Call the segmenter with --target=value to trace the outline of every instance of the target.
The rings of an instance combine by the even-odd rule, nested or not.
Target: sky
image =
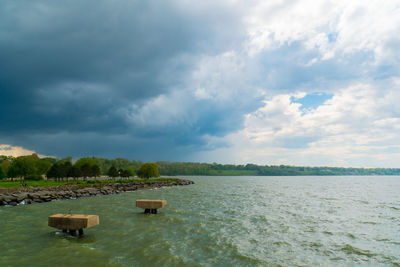
[[[188,161],[244,164],[367,167],[400,167],[400,5],[399,0],[371,1],[284,0],[278,1],[235,0],[203,1],[175,0],[68,0],[2,0],[0,4],[0,154],[17,156],[34,152],[44,156],[67,157],[93,156],[148,161]]]

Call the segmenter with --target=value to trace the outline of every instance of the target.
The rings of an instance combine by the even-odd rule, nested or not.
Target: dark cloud
[[[6,137],[15,136],[12,143],[25,145],[44,153],[57,153],[61,151],[72,154],[84,149],[81,145],[76,147],[76,151],[63,148],[46,147],[43,140],[33,140],[29,143],[16,137],[33,135],[69,133],[78,136],[83,133],[95,132],[105,139],[111,134],[140,135],[140,129],[134,125],[127,125],[127,121],[119,110],[132,104],[143,105],[149,99],[168,92],[184,81],[197,55],[207,52],[216,53],[234,44],[240,30],[237,26],[234,34],[226,26],[235,24],[235,13],[225,9],[203,6],[197,10],[192,10],[177,2],[171,1],[60,1],[43,1],[2,1],[0,11],[0,140],[6,141]],[[59,136],[58,142],[66,141],[63,136]],[[138,133],[130,132],[133,128]],[[93,149],[88,150],[99,153]]]
[[[128,121],[126,111],[133,105],[140,108],[150,100],[160,95],[166,95],[175,89],[185,90],[188,76],[199,55],[207,53],[215,54],[235,46],[243,36],[237,20],[237,11],[223,4],[199,4],[198,9],[178,1],[67,1],[41,1],[1,1],[0,9],[0,142],[21,145],[36,150],[40,153],[61,156],[89,153],[106,156],[124,156],[145,155],[147,150],[161,153],[181,144],[201,145],[201,134],[219,131],[216,126],[221,118],[215,119],[215,125],[209,126],[206,121],[210,115],[200,119],[201,123],[197,125],[175,125],[162,130],[151,127],[151,121],[144,127]]]
[[[23,0],[19,1],[6,0],[0,2],[0,143],[22,146],[44,154],[62,157],[70,155],[75,157],[89,155],[112,157],[120,156],[148,160],[183,160],[194,151],[207,149],[205,137],[210,136],[220,137],[243,127],[244,115],[260,107],[265,96],[257,91],[261,89],[272,95],[278,91],[321,91],[321,84],[329,87],[333,80],[345,80],[360,76],[354,63],[349,65],[327,61],[321,61],[307,68],[303,65],[319,54],[315,49],[310,51],[297,42],[285,44],[275,49],[266,49],[253,57],[247,54],[246,42],[248,37],[245,26],[246,9],[239,3],[234,5],[226,1],[201,1],[195,4],[184,1],[95,0],[79,1],[40,0],[36,1]],[[196,95],[196,90],[204,88],[204,95]],[[245,6],[255,3],[246,1]]]

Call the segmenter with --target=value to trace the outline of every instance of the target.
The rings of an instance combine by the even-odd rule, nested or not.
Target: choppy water
[[[195,185],[134,192],[121,194],[14,207],[0,207],[0,266],[295,266],[400,266],[400,177],[377,176],[373,177],[193,177]],[[47,226],[47,216],[56,213],[67,213],[70,208],[73,213],[96,214],[100,216],[100,225],[86,230],[83,237],[77,238],[64,235]],[[167,199],[168,206],[160,210],[160,214],[142,214],[140,209],[135,208],[135,200],[141,198]]]

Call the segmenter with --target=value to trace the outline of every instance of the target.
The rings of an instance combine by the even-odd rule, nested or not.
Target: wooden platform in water
[[[48,226],[49,226],[60,229],[67,230],[78,230],[91,227],[98,225],[99,225],[99,216],[97,215],[93,215],[73,214],[55,214],[48,217]]]
[[[143,199],[140,199],[136,200],[136,207],[142,208],[145,209],[156,209],[164,207],[167,205],[167,201],[165,200],[157,200]]]

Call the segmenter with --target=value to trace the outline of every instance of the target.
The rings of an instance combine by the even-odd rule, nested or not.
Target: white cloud
[[[368,2],[362,1],[323,1],[301,0],[303,1],[251,2],[247,5],[241,5],[244,23],[247,27],[248,40],[233,49],[215,54],[203,54],[198,56],[194,67],[188,76],[184,86],[154,98],[142,105],[136,104],[124,111],[132,124],[147,127],[156,127],[174,125],[180,123],[193,124],[197,119],[187,114],[203,100],[218,105],[226,105],[231,102],[230,108],[257,106],[257,98],[267,96],[272,97],[265,101],[265,106],[246,116],[245,129],[245,136],[255,142],[266,142],[293,135],[305,138],[318,137],[324,134],[339,133],[349,129],[351,120],[356,123],[369,117],[371,107],[379,97],[378,91],[361,82],[353,81],[354,86],[339,90],[332,88],[335,97],[317,110],[303,114],[299,105],[290,101],[290,97],[301,98],[305,93],[294,92],[296,88],[285,88],[286,94],[281,94],[272,84],[281,73],[275,73],[280,61],[267,66],[253,58],[260,52],[267,50],[272,51],[281,46],[295,42],[301,42],[305,49],[320,51],[318,55],[300,65],[308,67],[322,60],[333,59],[340,61],[349,54],[360,52],[370,52],[374,54],[377,61],[392,56],[394,52],[384,48],[400,37],[400,26],[399,5],[394,1],[389,1],[382,4],[377,1]],[[281,116],[271,116],[271,114],[284,114]],[[367,58],[359,64],[366,64]],[[233,3],[223,3],[229,6]]]
[[[397,99],[400,99],[400,79],[394,79],[389,81],[381,82],[360,83],[338,90],[333,97],[315,109],[303,111],[300,104],[291,102],[291,94],[278,95],[266,100],[264,106],[246,116],[244,129],[227,137],[230,147],[220,149],[210,153],[205,153],[201,156],[212,158],[224,155],[227,162],[231,161],[240,163],[253,162],[264,164],[278,164],[285,162],[297,165],[321,165],[340,166],[391,167],[400,165],[400,110],[396,103]],[[222,140],[214,140],[215,143]]]
[[[208,91],[204,88],[197,88],[194,92],[195,97],[200,100],[203,99],[211,99],[212,97]]]
[[[195,86],[194,93],[195,97],[199,99],[208,99],[217,102],[222,102],[234,99],[240,99],[239,95],[244,88],[249,89],[246,83],[247,74],[245,58],[233,51],[228,51],[212,56],[202,56],[196,66],[196,67],[192,73],[189,86]]]
[[[30,150],[29,150],[19,146],[13,146],[5,144],[0,144],[0,155],[17,157],[20,156],[31,155],[37,152]],[[40,157],[45,157],[47,156],[41,155],[37,155]]]
[[[344,55],[359,52],[372,52],[377,61],[388,60],[395,62],[393,56],[398,60],[399,54],[393,44],[400,42],[400,3],[394,0],[390,1],[349,1],[345,0],[333,1],[323,1],[304,0],[300,1],[287,1],[273,2],[263,1],[252,7],[245,20],[248,26],[249,41],[248,46],[249,53],[253,55],[263,50],[273,49],[287,43],[298,41],[303,42],[305,47],[309,49],[319,49],[321,60],[330,59],[339,54]]]
[[[140,127],[157,128],[165,126],[169,127],[186,122],[189,122],[187,115],[185,115],[188,108],[188,104],[185,100],[185,95],[180,92],[173,92],[172,94],[166,95],[160,95],[152,99],[141,106],[134,104],[128,109],[124,109],[119,112],[124,113],[126,118],[130,124],[135,125]]]

